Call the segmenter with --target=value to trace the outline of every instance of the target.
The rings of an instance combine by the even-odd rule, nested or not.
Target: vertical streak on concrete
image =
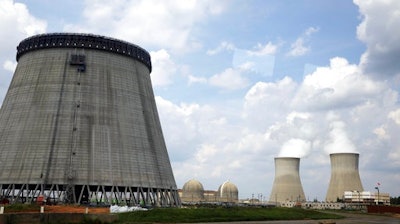
[[[43,183],[44,187],[48,184],[50,172],[51,171],[53,156],[57,139],[58,128],[60,116],[63,97],[65,85],[66,75],[66,71],[68,63],[68,56],[69,54],[67,53],[64,65],[62,77],[62,81],[59,96],[57,107],[57,111],[55,115],[55,118],[54,127],[51,140],[49,156],[48,157],[46,169],[45,171]]]

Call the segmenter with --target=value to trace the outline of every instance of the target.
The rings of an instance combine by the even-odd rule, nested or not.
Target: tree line
[[[400,205],[400,196],[396,197],[390,197],[390,204],[393,205]]]

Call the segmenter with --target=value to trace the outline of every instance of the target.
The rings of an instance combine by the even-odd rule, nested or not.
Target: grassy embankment
[[[201,207],[199,208],[158,208],[147,211],[139,211],[127,213],[118,213],[119,221],[115,223],[123,224],[136,223],[184,223],[209,222],[221,222],[244,221],[258,221],[279,220],[283,220],[332,219],[344,218],[343,216],[315,211],[313,210],[306,210],[298,208],[267,208],[245,207]],[[13,205],[7,205],[6,210],[10,212],[38,212],[41,207],[37,205],[15,204]],[[102,223],[98,222],[88,221],[87,223]]]
[[[217,208],[189,208],[185,209],[181,208],[155,209],[147,211],[124,213],[119,214],[119,219],[118,223],[122,224],[137,223],[184,223],[207,222],[221,222],[244,221],[256,221],[279,220],[296,220],[319,219],[336,219],[344,217],[333,214],[322,213],[314,210],[306,210],[298,208],[261,208],[239,207],[225,208],[219,207]]]
[[[6,205],[1,205],[5,207],[5,212],[12,213],[19,212],[23,213],[24,212],[39,212],[40,210],[40,205],[34,204],[27,204],[18,203],[14,204]]]

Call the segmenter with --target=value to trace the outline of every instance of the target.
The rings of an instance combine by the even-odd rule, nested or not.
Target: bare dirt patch
[[[110,211],[109,207],[92,207],[68,205],[45,205],[44,208],[44,213],[66,213],[95,214],[108,214],[111,212]],[[7,206],[5,206],[4,211],[4,213],[40,213],[40,206],[29,207],[17,210],[12,208],[7,208]]]
[[[110,213],[110,209],[107,207],[95,207],[75,206],[55,205],[51,206],[45,206],[44,211],[46,213],[80,213],[99,214],[108,214]]]

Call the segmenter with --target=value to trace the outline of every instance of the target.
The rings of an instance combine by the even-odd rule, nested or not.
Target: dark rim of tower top
[[[26,53],[32,51],[39,49],[50,48],[75,48],[96,49],[105,51],[109,51],[115,53],[127,56],[135,59],[143,63],[148,67],[151,73],[152,68],[150,55],[147,51],[140,47],[134,44],[120,40],[103,36],[91,34],[71,33],[50,33],[48,34],[43,34],[32,36],[21,41],[17,47],[17,51],[16,60],[18,61],[21,56]]]

